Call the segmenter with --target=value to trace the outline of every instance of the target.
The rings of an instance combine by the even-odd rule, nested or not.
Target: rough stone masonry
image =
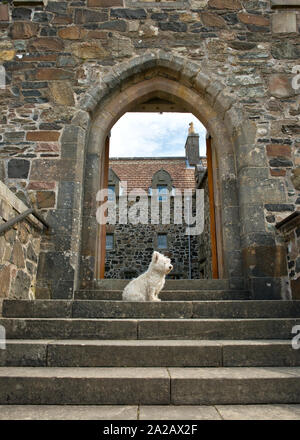
[[[155,77],[163,81],[171,80],[198,93],[208,104],[198,111],[210,113],[209,127],[218,119],[230,133],[229,138],[234,152],[225,156],[219,153],[215,169],[220,171],[221,193],[217,200],[220,206],[220,234],[224,256],[224,277],[231,279],[231,286],[243,282],[261,297],[280,297],[280,279],[286,275],[285,248],[275,234],[275,224],[297,209],[300,203],[300,185],[297,178],[300,164],[300,84],[297,67],[300,62],[300,0],[190,0],[157,2],[126,0],[25,1],[7,1],[0,5],[0,60],[6,72],[6,86],[0,88],[1,109],[0,114],[0,179],[27,204],[38,208],[52,225],[55,234],[42,240],[37,277],[37,296],[49,298],[70,297],[74,286],[88,286],[95,278],[96,255],[93,246],[96,234],[94,192],[89,199],[89,189],[96,177],[94,157],[99,153],[90,147],[89,130],[104,97],[111,99],[126,88]]]

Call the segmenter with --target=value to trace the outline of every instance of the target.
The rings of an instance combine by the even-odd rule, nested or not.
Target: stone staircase
[[[0,350],[0,405],[40,405],[227,405],[300,403],[300,350],[293,349],[291,344],[293,327],[300,324],[300,301],[255,301],[250,299],[248,292],[230,290],[227,280],[188,280],[167,281],[159,303],[130,303],[120,301],[121,290],[128,281],[122,280],[104,280],[94,291],[76,291],[73,300],[4,300],[0,324],[6,328],[7,344],[5,350]]]

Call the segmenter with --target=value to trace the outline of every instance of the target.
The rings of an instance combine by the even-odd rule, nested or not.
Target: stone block
[[[21,370],[3,368],[0,372],[0,403],[7,402],[8,395],[11,404],[139,404],[154,404],[168,405],[170,401],[170,380],[167,370],[162,368],[153,368],[143,369],[133,368],[71,369],[54,369],[22,367],[24,377],[20,376]],[[6,373],[11,377],[4,376]],[[11,392],[12,388],[16,391]]]
[[[221,366],[221,347],[219,343],[204,341],[186,341],[183,343],[179,341],[89,341],[80,344],[75,341],[66,342],[52,343],[48,345],[48,365],[52,367],[142,367],[183,366]]]
[[[30,42],[30,47],[31,51],[35,52],[37,51],[46,52],[50,51],[59,52],[64,50],[64,43],[60,39],[52,37],[40,37]]]
[[[34,78],[30,79],[35,79],[39,81],[50,80],[60,80],[73,79],[74,73],[71,71],[59,68],[38,68],[34,73]]]
[[[252,341],[251,343],[245,344],[239,342],[223,346],[223,366],[228,367],[283,367],[300,366],[300,358],[296,350],[293,349],[291,344],[289,341],[285,342],[275,341],[264,342],[258,341]],[[281,303],[281,301],[276,301],[277,305]],[[269,301],[265,301],[266,305],[270,302]]]
[[[1,5],[0,6],[0,22],[10,21],[9,20],[9,8],[8,4],[3,4]]]
[[[18,241],[16,241],[13,246],[10,262],[15,265],[18,269],[21,268],[25,268],[24,252],[21,243]]]
[[[87,6],[90,7],[106,7],[104,8],[111,7],[122,6],[123,8],[123,0],[88,0]]]
[[[139,406],[139,420],[212,420],[221,420],[221,417],[215,407],[211,406],[203,406],[191,405],[177,406],[173,405],[165,406],[155,405],[157,406]]]
[[[45,318],[39,319],[13,318],[0,318],[0,325],[4,325],[6,329],[6,336],[10,339],[43,339],[47,338],[62,339],[90,339],[94,340],[101,339],[124,339],[128,340],[137,339],[137,321],[133,320],[100,320],[91,320],[85,319],[81,320],[59,319],[49,319]]]
[[[297,28],[296,13],[292,11],[280,11],[279,13],[275,14],[272,15],[272,32],[275,33],[295,33],[297,32]]]
[[[241,226],[241,232],[243,236],[249,233],[258,231],[265,232],[265,224],[264,209],[263,205],[253,204],[240,204],[240,214],[242,219]]]
[[[73,44],[71,49],[74,56],[75,56],[82,59],[100,59],[104,58],[108,56],[108,52],[103,48],[99,42],[85,42],[83,43]]]
[[[74,277],[74,270],[70,263],[70,256],[66,256],[64,252],[42,252],[39,257],[38,274],[38,278],[51,280],[55,279],[68,280],[72,281]]]
[[[28,294],[31,283],[31,279],[26,272],[22,271],[23,270],[18,270],[16,277],[11,287],[11,297],[21,299],[28,299]]]
[[[47,208],[51,208],[55,207],[55,193],[52,191],[37,191],[36,195],[38,208],[41,209]]]
[[[10,159],[8,163],[8,168],[7,170],[8,174],[8,178],[26,179],[28,176],[30,167],[30,163],[28,160],[24,159]]]
[[[201,369],[184,369],[179,368],[170,370],[172,395],[171,393],[171,403],[177,405],[192,405],[231,404],[276,403],[280,402],[291,403],[298,402],[300,393],[299,370],[296,368],[285,371],[280,368],[240,368],[225,368],[215,369],[211,368]]]
[[[274,277],[276,278],[287,275],[286,258],[286,251],[284,247],[280,246],[271,247],[267,246],[253,246],[243,250],[243,255],[245,264],[248,268],[250,276],[257,277]]]
[[[39,27],[39,25],[31,22],[14,22],[11,31],[12,38],[15,39],[28,39],[36,35],[38,31]]]
[[[57,142],[59,138],[60,134],[59,132],[52,130],[37,130],[35,131],[28,131],[26,135],[26,140],[31,141],[51,142]]]
[[[10,265],[0,265],[0,298],[6,298],[9,296],[11,283],[12,276],[11,272],[11,268]]]
[[[144,303],[139,303],[135,304],[128,302],[121,302],[117,301],[104,303],[100,302],[95,303],[94,301],[75,301],[73,304],[73,317],[78,318],[147,318],[145,317],[162,319],[165,318],[188,318],[192,317],[192,303],[172,302]]]
[[[80,8],[75,10],[75,16],[74,20],[76,24],[81,24],[92,23],[96,22],[99,23],[104,22],[108,20],[108,13],[106,12],[98,12],[90,10],[85,10]]]
[[[221,9],[235,10],[239,10],[242,9],[242,6],[240,1],[238,0],[209,0],[209,2],[208,4],[210,8]]]
[[[256,300],[282,300],[282,278],[258,277],[254,277],[250,279],[249,287],[252,294],[252,298]],[[287,338],[282,338],[285,339]]]
[[[258,27],[263,26],[269,26],[270,22],[269,19],[261,15],[255,14],[250,14],[242,12],[238,14],[238,17],[241,22],[245,24],[252,24],[258,26]]]
[[[147,18],[147,15],[145,9],[139,8],[134,9],[122,8],[123,9],[117,8],[115,8],[111,10],[111,17],[127,19],[128,20],[134,20],[134,19],[138,20],[142,20]]]
[[[56,81],[49,84],[49,89],[51,93],[51,97],[53,98],[54,102],[60,105],[73,106],[75,105],[74,93],[72,88],[69,82],[65,81]]]
[[[291,157],[291,147],[290,145],[274,144],[268,144],[266,147],[267,155],[273,157],[271,156],[279,157],[277,156]]]
[[[70,26],[65,28],[59,29],[58,34],[59,37],[64,39],[73,40],[79,40],[84,38],[87,32],[86,30],[80,27],[76,26]]]
[[[36,405],[32,406],[28,405],[23,406],[15,405],[2,405],[1,407],[0,420],[77,420],[137,420],[137,406],[111,405],[97,405],[93,406],[89,405],[84,406],[80,405],[73,406],[69,405]]]
[[[173,320],[169,319],[161,320],[156,320],[152,319],[146,320],[142,319],[138,321],[138,339],[154,339],[158,340],[163,339],[191,339],[201,340],[240,339],[290,339],[292,326],[298,323],[297,319],[289,319],[285,318],[280,320],[274,318],[269,320],[253,319],[233,320],[235,319],[217,320],[196,319],[190,320]],[[272,287],[266,289],[266,284],[262,299],[279,299]],[[266,281],[266,278],[256,278],[251,281],[257,280]]]
[[[202,12],[200,15],[202,23],[206,26],[210,27],[214,27],[221,28],[226,26],[226,22],[220,15],[210,12]]]
[[[16,342],[6,341],[6,350],[0,350],[0,366],[2,367],[6,366],[7,367],[13,366],[18,367],[46,367],[46,344],[42,343],[32,343],[25,341]]]

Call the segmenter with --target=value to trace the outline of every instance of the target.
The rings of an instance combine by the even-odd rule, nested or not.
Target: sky
[[[126,113],[114,126],[111,131],[110,146],[110,157],[150,157],[173,156],[185,156],[185,144],[188,133],[189,123],[194,122],[195,133],[199,133],[200,155],[204,157],[206,149],[206,132],[205,128],[195,116],[189,113],[136,113]]]

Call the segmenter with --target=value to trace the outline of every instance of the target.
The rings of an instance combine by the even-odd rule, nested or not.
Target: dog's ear
[[[153,263],[157,263],[157,262],[159,258],[159,253],[155,251],[154,250],[152,257],[152,261]]]

